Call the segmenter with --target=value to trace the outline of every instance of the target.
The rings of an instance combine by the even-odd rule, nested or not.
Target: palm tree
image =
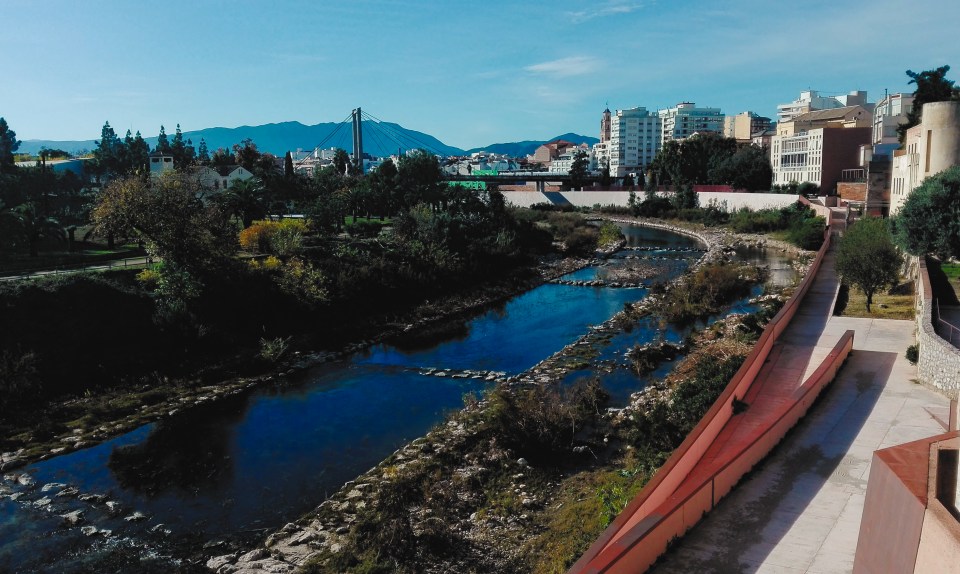
[[[224,192],[219,198],[227,212],[239,218],[242,222],[244,228],[249,227],[255,219],[266,217],[267,211],[264,199],[264,187],[256,177],[245,180],[236,180]]]
[[[29,247],[30,257],[39,257],[39,243],[46,238],[52,238],[62,243],[66,240],[66,233],[57,219],[41,214],[35,203],[29,202],[17,206],[10,211],[13,218],[20,226],[21,235],[26,241]]]

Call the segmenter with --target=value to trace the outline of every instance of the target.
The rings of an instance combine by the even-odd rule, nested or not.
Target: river
[[[546,284],[426,337],[411,337],[375,346],[338,362],[324,364],[297,374],[283,383],[190,409],[100,444],[25,467],[32,484],[0,481],[0,571],[148,571],[193,570],[181,557],[238,543],[250,543],[315,507],[331,493],[443,419],[444,412],[461,407],[464,394],[480,392],[500,379],[522,373],[646,294],[646,288],[612,288]],[[622,225],[629,247],[601,266],[584,269],[566,278],[580,280],[606,277],[612,270],[639,257],[658,271],[653,281],[671,281],[702,253],[697,242],[688,237],[649,228]],[[613,338],[597,360],[615,365],[600,377],[618,404],[646,383],[630,373],[622,357],[625,349],[658,336],[679,341],[685,332],[672,329],[660,334],[655,323],[646,324]],[[782,258],[749,252],[743,258],[783,267]],[[566,377],[570,382],[593,372],[585,368]],[[75,523],[61,516],[80,510]],[[742,301],[734,310],[746,310]],[[663,375],[668,365],[653,375]]]

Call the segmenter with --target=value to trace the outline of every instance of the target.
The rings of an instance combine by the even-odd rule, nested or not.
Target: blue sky
[[[749,110],[772,116],[777,104],[795,99],[804,88],[835,94],[863,88],[874,102],[884,91],[910,91],[905,73],[952,64],[949,78],[960,80],[959,2],[952,0],[810,0],[802,3],[761,0],[702,1],[698,0],[555,0],[549,2],[390,0],[276,2],[202,0],[153,2],[122,0],[20,2],[0,0],[2,71],[0,112],[21,139],[92,139],[107,119],[120,135],[129,128],[152,137],[163,123],[170,134],[179,122],[184,131],[295,120],[307,124],[342,120],[358,105],[376,117],[431,134],[450,145],[467,148],[499,142],[547,138],[570,131],[596,137],[603,107],[663,109],[684,100],[734,113]]]

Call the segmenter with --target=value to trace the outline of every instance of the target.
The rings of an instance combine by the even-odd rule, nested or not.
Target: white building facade
[[[683,102],[674,107],[664,110],[660,110],[658,114],[661,121],[661,142],[685,139],[696,133],[712,132],[722,134],[724,130],[724,116],[719,108],[698,108],[694,102]]]
[[[610,138],[607,149],[597,151],[608,155],[610,176],[618,179],[630,173],[642,173],[651,163],[662,145],[662,124],[660,116],[641,107],[623,110],[617,110],[615,115],[611,115],[610,130]]]

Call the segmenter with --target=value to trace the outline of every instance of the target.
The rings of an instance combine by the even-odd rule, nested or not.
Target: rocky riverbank
[[[331,564],[374,508],[385,503],[382,493],[408,481],[428,481],[431,473],[450,483],[441,487],[453,489],[451,507],[462,507],[462,513],[450,507],[448,515],[436,516],[429,504],[410,503],[413,534],[429,539],[431,521],[443,520],[445,535],[457,538],[459,550],[436,566],[436,571],[511,571],[522,567],[521,548],[545,527],[536,517],[560,503],[560,484],[558,476],[545,476],[523,458],[517,459],[508,449],[493,447],[477,453],[471,442],[484,410],[490,406],[483,401],[472,404],[424,437],[411,442],[329,498],[313,512],[268,536],[262,548],[210,557],[206,566],[219,573],[304,570],[320,572],[333,571]],[[613,335],[623,331],[635,318],[656,308],[659,299],[653,295],[619,313],[521,375],[502,381],[512,387],[555,384],[571,371],[586,366],[599,347]],[[695,266],[730,259],[738,247],[762,247],[798,252],[793,247],[758,236],[744,236],[721,230],[683,227],[667,223],[617,219],[626,223],[646,225],[694,236],[707,247]],[[491,495],[476,492],[477,484],[497,483],[500,497],[505,497],[506,512],[475,511],[477,497]],[[571,457],[587,456],[604,449],[604,437],[582,437],[580,444],[571,447]],[[666,386],[652,386],[649,392],[635,395],[626,411],[640,408],[653,397],[662,395]],[[442,460],[443,472],[435,468]]]

